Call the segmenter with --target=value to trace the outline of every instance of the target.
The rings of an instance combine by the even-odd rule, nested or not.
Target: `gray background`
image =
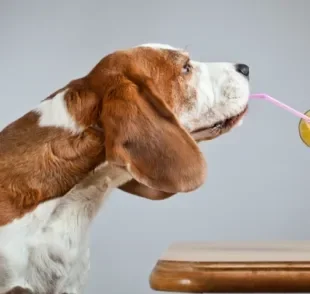
[[[106,54],[114,50],[147,42],[160,42],[182,47],[188,46],[193,58],[212,61],[240,61],[250,64],[252,76],[252,92],[266,92],[304,112],[310,107],[309,83],[310,21],[310,1],[241,0],[187,1],[173,0],[89,1],[33,1],[1,0],[0,5],[0,86],[1,92],[0,125],[2,127],[27,111],[53,91],[61,87],[72,79],[83,75]],[[158,257],[171,242],[183,240],[302,240],[309,239],[310,216],[309,173],[310,160],[309,149],[301,143],[298,133],[298,119],[284,111],[261,101],[253,101],[248,115],[242,127],[214,141],[200,144],[209,163],[209,177],[207,183],[197,191],[187,195],[181,194],[163,202],[153,202],[134,197],[119,191],[113,193],[92,226],[92,268],[87,293],[98,293],[97,286],[104,293],[152,293],[148,284],[149,274]]]

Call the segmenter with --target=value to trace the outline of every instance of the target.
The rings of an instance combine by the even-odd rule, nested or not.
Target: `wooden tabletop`
[[[150,284],[152,289],[159,291],[194,293],[221,292],[232,293],[247,293],[254,292],[258,293],[295,292],[310,292],[310,241],[294,242],[262,243],[231,243],[227,242],[217,243],[181,243],[173,244],[160,258],[152,272],[150,278]]]

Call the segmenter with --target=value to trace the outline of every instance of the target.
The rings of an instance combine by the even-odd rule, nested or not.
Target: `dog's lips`
[[[212,139],[222,134],[227,132],[234,127],[239,124],[243,117],[246,113],[248,109],[248,104],[241,112],[236,115],[233,116],[222,121],[217,122],[211,126],[198,129],[192,132],[191,131],[191,136],[197,141],[208,140]]]

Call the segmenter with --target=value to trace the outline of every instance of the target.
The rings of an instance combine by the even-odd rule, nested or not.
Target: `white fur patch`
[[[72,117],[68,111],[67,106],[65,102],[64,96],[66,92],[64,91],[59,93],[54,97],[50,99],[44,101],[39,104],[35,111],[40,114],[39,126],[44,127],[57,127],[66,129],[71,131],[74,133],[78,133],[82,131],[82,129],[76,122]]]
[[[192,76],[188,86],[189,91],[195,90],[196,96],[190,96],[191,102],[189,108],[187,105],[181,106],[178,112],[178,116],[181,122],[187,130],[194,131],[201,128],[206,128],[238,114],[244,110],[248,102],[249,92],[249,84],[246,78],[236,71],[234,63],[206,63],[194,61],[191,61],[192,67]]]
[[[27,287],[29,286],[26,280],[25,272],[28,266],[28,260],[29,256],[28,243],[32,238],[36,239],[36,234],[46,225],[49,218],[60,200],[56,199],[47,202],[38,206],[36,210],[24,216],[23,218],[15,220],[11,223],[5,226],[0,227],[0,259],[3,263],[2,267],[0,263],[0,276],[6,277],[3,284],[0,284],[0,293],[3,293],[16,286]]]
[[[172,46],[166,44],[154,43],[145,43],[147,44],[142,44],[136,47],[147,47],[155,49],[161,49],[176,50],[180,50],[180,49],[172,47]]]

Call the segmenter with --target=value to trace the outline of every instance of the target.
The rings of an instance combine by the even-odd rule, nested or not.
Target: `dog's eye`
[[[187,74],[191,72],[192,68],[192,66],[189,61],[187,62],[186,62],[182,69],[182,74]]]

